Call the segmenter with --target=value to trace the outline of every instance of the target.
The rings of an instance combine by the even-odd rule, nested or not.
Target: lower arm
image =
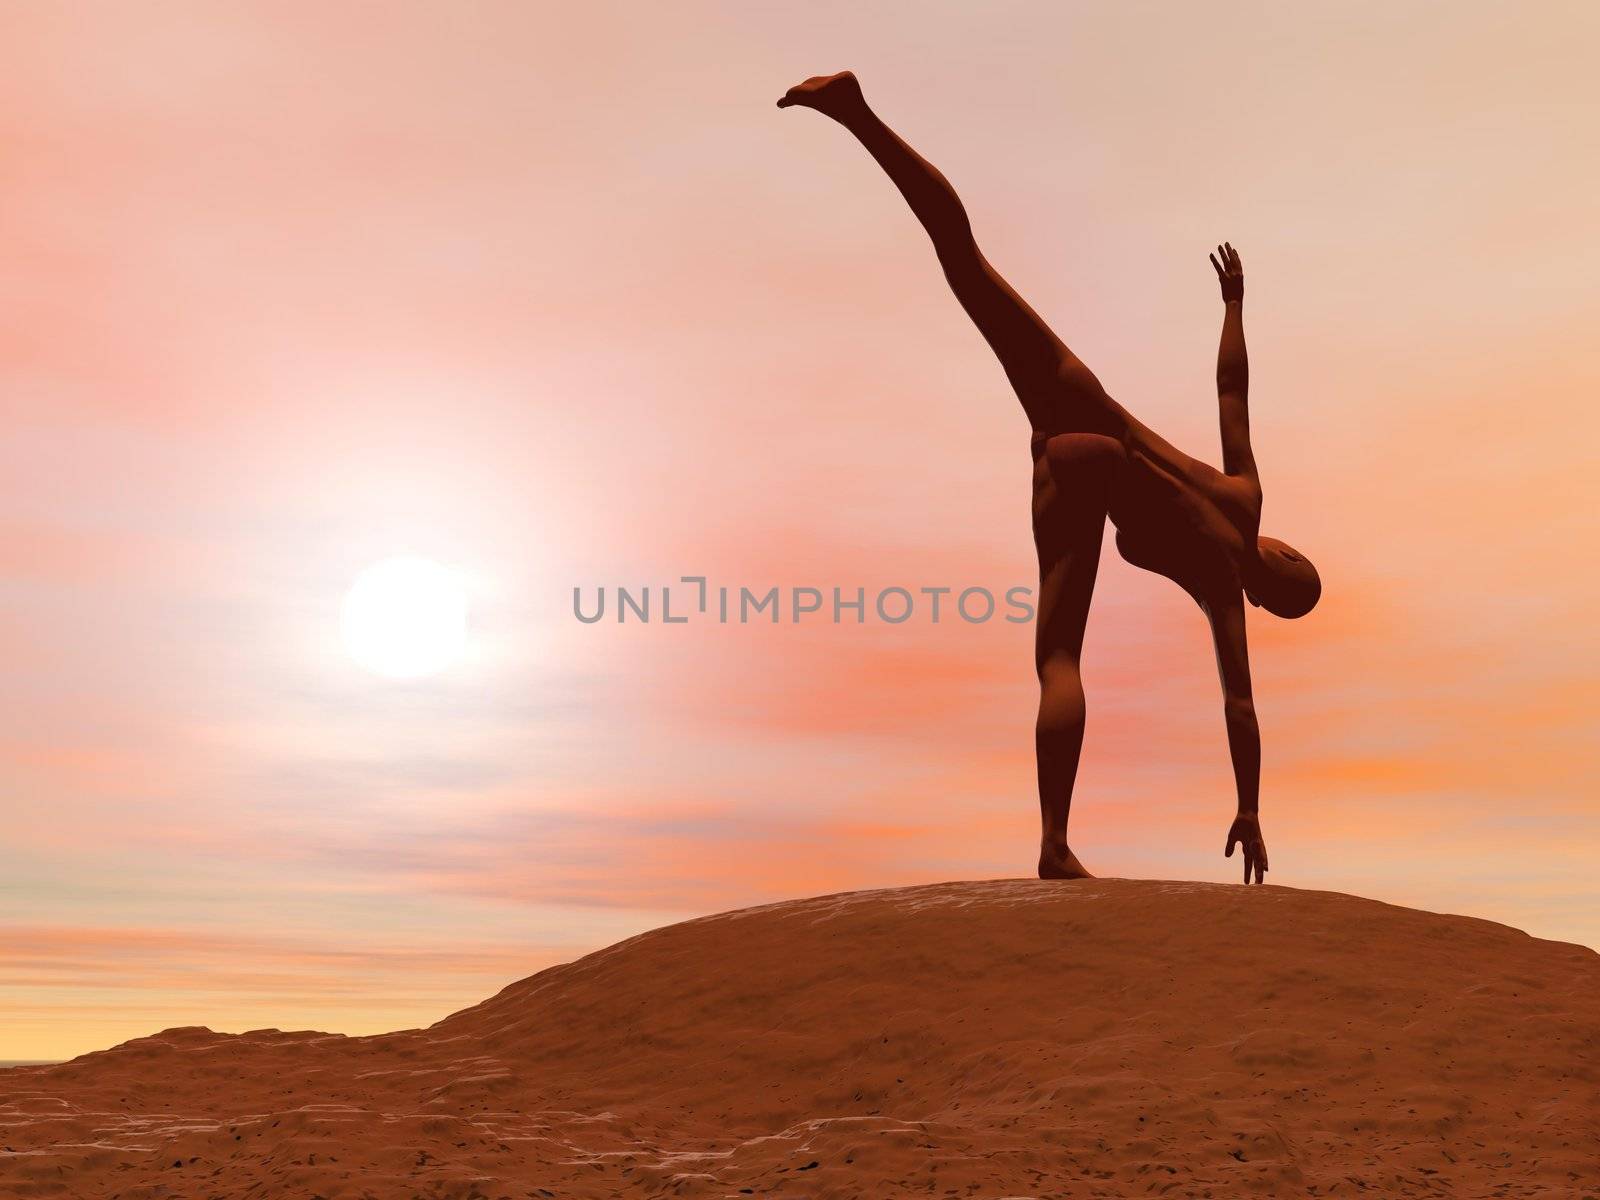
[[[1220,339],[1217,364],[1217,382],[1220,391],[1243,391],[1248,385],[1248,361],[1242,323],[1242,299],[1226,302],[1224,320]]]
[[[1226,708],[1227,731],[1238,797],[1238,806],[1240,814],[1254,814],[1258,813],[1259,797],[1260,737],[1258,724],[1251,701],[1229,701]]]

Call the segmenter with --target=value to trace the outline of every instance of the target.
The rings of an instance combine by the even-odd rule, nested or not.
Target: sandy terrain
[[[356,1039],[314,1033],[169,1031],[57,1066],[0,1070],[0,1195],[94,1197],[514,1198],[643,1195],[718,1197],[1535,1196],[1600,1198],[1600,955],[1479,920],[1429,914],[1330,893],[1220,885],[1108,881],[962,883],[819,898],[724,914],[658,930],[525,980],[429,1029]]]

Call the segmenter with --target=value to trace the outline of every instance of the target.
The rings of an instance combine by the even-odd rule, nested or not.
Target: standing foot
[[[849,70],[830,75],[812,77],[792,87],[777,102],[777,107],[808,106],[838,120],[850,111],[862,108],[865,102],[856,76]]]
[[[1086,879],[1095,877],[1079,861],[1069,847],[1042,847],[1038,868],[1039,879]]]

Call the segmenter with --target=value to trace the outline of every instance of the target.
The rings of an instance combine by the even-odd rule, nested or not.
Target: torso
[[[1109,499],[1108,515],[1117,530],[1116,546],[1126,562],[1173,580],[1202,603],[1214,591],[1239,588],[1240,564],[1246,548],[1255,545],[1260,509],[1259,493],[1245,480],[1229,476],[1185,454],[1131,419],[1128,431],[1121,439]],[[1035,506],[1035,536],[1043,565],[1058,552],[1052,535],[1060,520],[1054,509],[1071,500],[1060,496],[1036,441]]]

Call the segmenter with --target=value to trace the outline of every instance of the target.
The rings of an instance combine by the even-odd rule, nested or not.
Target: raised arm
[[[1224,469],[1226,474],[1243,478],[1259,488],[1259,481],[1250,442],[1248,410],[1248,363],[1242,320],[1244,279],[1240,257],[1229,243],[1225,243],[1209,258],[1218,276],[1224,303],[1224,318],[1220,340],[1216,375]]]
[[[1230,753],[1236,783],[1238,810],[1227,837],[1224,856],[1231,857],[1236,843],[1243,848],[1244,881],[1261,883],[1267,868],[1267,854],[1259,822],[1260,733],[1254,708],[1247,650],[1244,607],[1241,595],[1235,591],[1227,600],[1208,607],[1224,700],[1224,708]]]

